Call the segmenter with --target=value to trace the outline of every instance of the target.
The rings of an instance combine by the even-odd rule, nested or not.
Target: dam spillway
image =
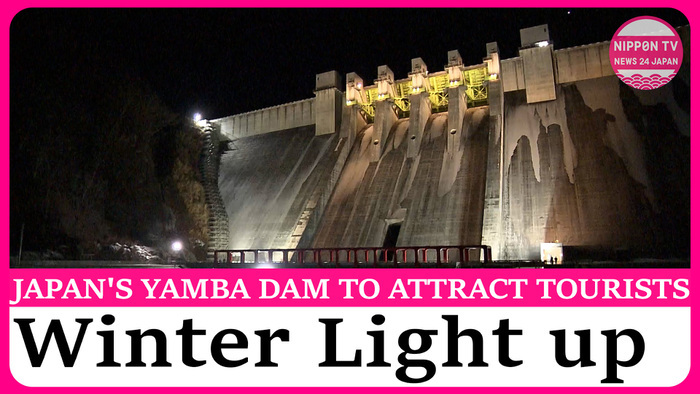
[[[554,51],[552,45],[532,46],[525,42],[518,58],[500,59],[496,43],[488,43],[483,65],[464,66],[457,51],[450,51],[445,71],[430,74],[420,58],[413,59],[410,76],[397,81],[388,66],[379,66],[376,83],[367,87],[357,74],[349,73],[343,86],[336,71],[317,75],[315,98],[211,121],[228,145],[220,160],[219,189],[229,220],[229,249],[394,247],[426,245],[490,245],[495,259],[539,259],[541,243],[560,242],[572,251],[569,255],[594,256],[601,253],[686,255],[689,250],[689,112],[686,98],[689,84],[682,71],[670,84],[652,91],[636,91],[621,83],[613,73],[607,58],[608,42]]]
[[[458,149],[453,154],[447,151],[447,140],[460,137],[447,131],[447,113],[432,114],[427,123],[419,154],[415,158],[408,157],[408,118],[397,121],[391,129],[385,149],[379,161],[371,162],[372,129],[365,129],[359,134],[346,165],[327,206],[321,226],[312,246],[317,247],[439,245],[479,244],[481,240],[481,221],[488,135],[487,108],[482,107],[468,110]],[[385,245],[387,233],[393,225],[396,241],[388,240],[391,245]]]

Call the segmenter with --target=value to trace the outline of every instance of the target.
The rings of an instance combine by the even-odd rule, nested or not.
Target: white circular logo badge
[[[675,29],[661,19],[649,16],[642,16],[628,21],[619,28],[611,41],[609,55],[612,67],[617,76],[626,84],[635,88],[643,90],[655,89],[668,83],[677,73],[683,59],[683,50],[680,38]]]

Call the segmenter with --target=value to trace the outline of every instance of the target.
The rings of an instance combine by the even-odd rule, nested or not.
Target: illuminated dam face
[[[522,48],[519,57],[501,60],[495,43],[488,43],[483,65],[464,66],[457,51],[449,51],[445,71],[430,74],[420,58],[414,59],[409,77],[397,81],[388,66],[380,66],[375,84],[367,87],[356,73],[348,73],[344,85],[335,71],[317,75],[315,98],[211,121],[222,137],[229,141],[219,167],[219,190],[227,212],[230,249],[262,249],[308,247],[362,247],[485,244],[492,247],[495,259],[540,259],[540,243],[561,242],[572,257],[596,257],[603,253],[689,256],[689,98],[688,68],[662,89],[638,92],[621,83],[613,73],[607,56],[608,42],[554,51],[543,26],[521,30]]]

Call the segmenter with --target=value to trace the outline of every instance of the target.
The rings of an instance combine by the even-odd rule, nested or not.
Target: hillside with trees
[[[13,39],[11,47],[10,184],[10,244],[13,257],[19,252],[20,237],[25,258],[106,259],[116,260],[167,257],[163,252],[172,239],[181,239],[188,250],[188,259],[203,258],[207,237],[207,210],[198,167],[201,134],[192,121],[172,112],[138,75],[99,48],[99,44],[81,45],[63,39],[71,33],[63,26],[49,26],[43,31],[27,31],[13,24]],[[141,247],[152,248],[148,253],[136,253]]]

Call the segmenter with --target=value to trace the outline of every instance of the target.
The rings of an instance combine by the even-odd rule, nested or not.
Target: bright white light
[[[202,118],[202,115],[199,113],[195,113],[193,118],[195,122],[199,122]]]
[[[362,83],[357,83],[357,87],[358,89],[362,88]]]
[[[181,242],[179,241],[175,241],[171,244],[171,248],[174,252],[178,252],[182,250],[183,246]]]
[[[540,47],[545,47],[549,44],[548,41],[541,41],[534,44],[537,46]]]

